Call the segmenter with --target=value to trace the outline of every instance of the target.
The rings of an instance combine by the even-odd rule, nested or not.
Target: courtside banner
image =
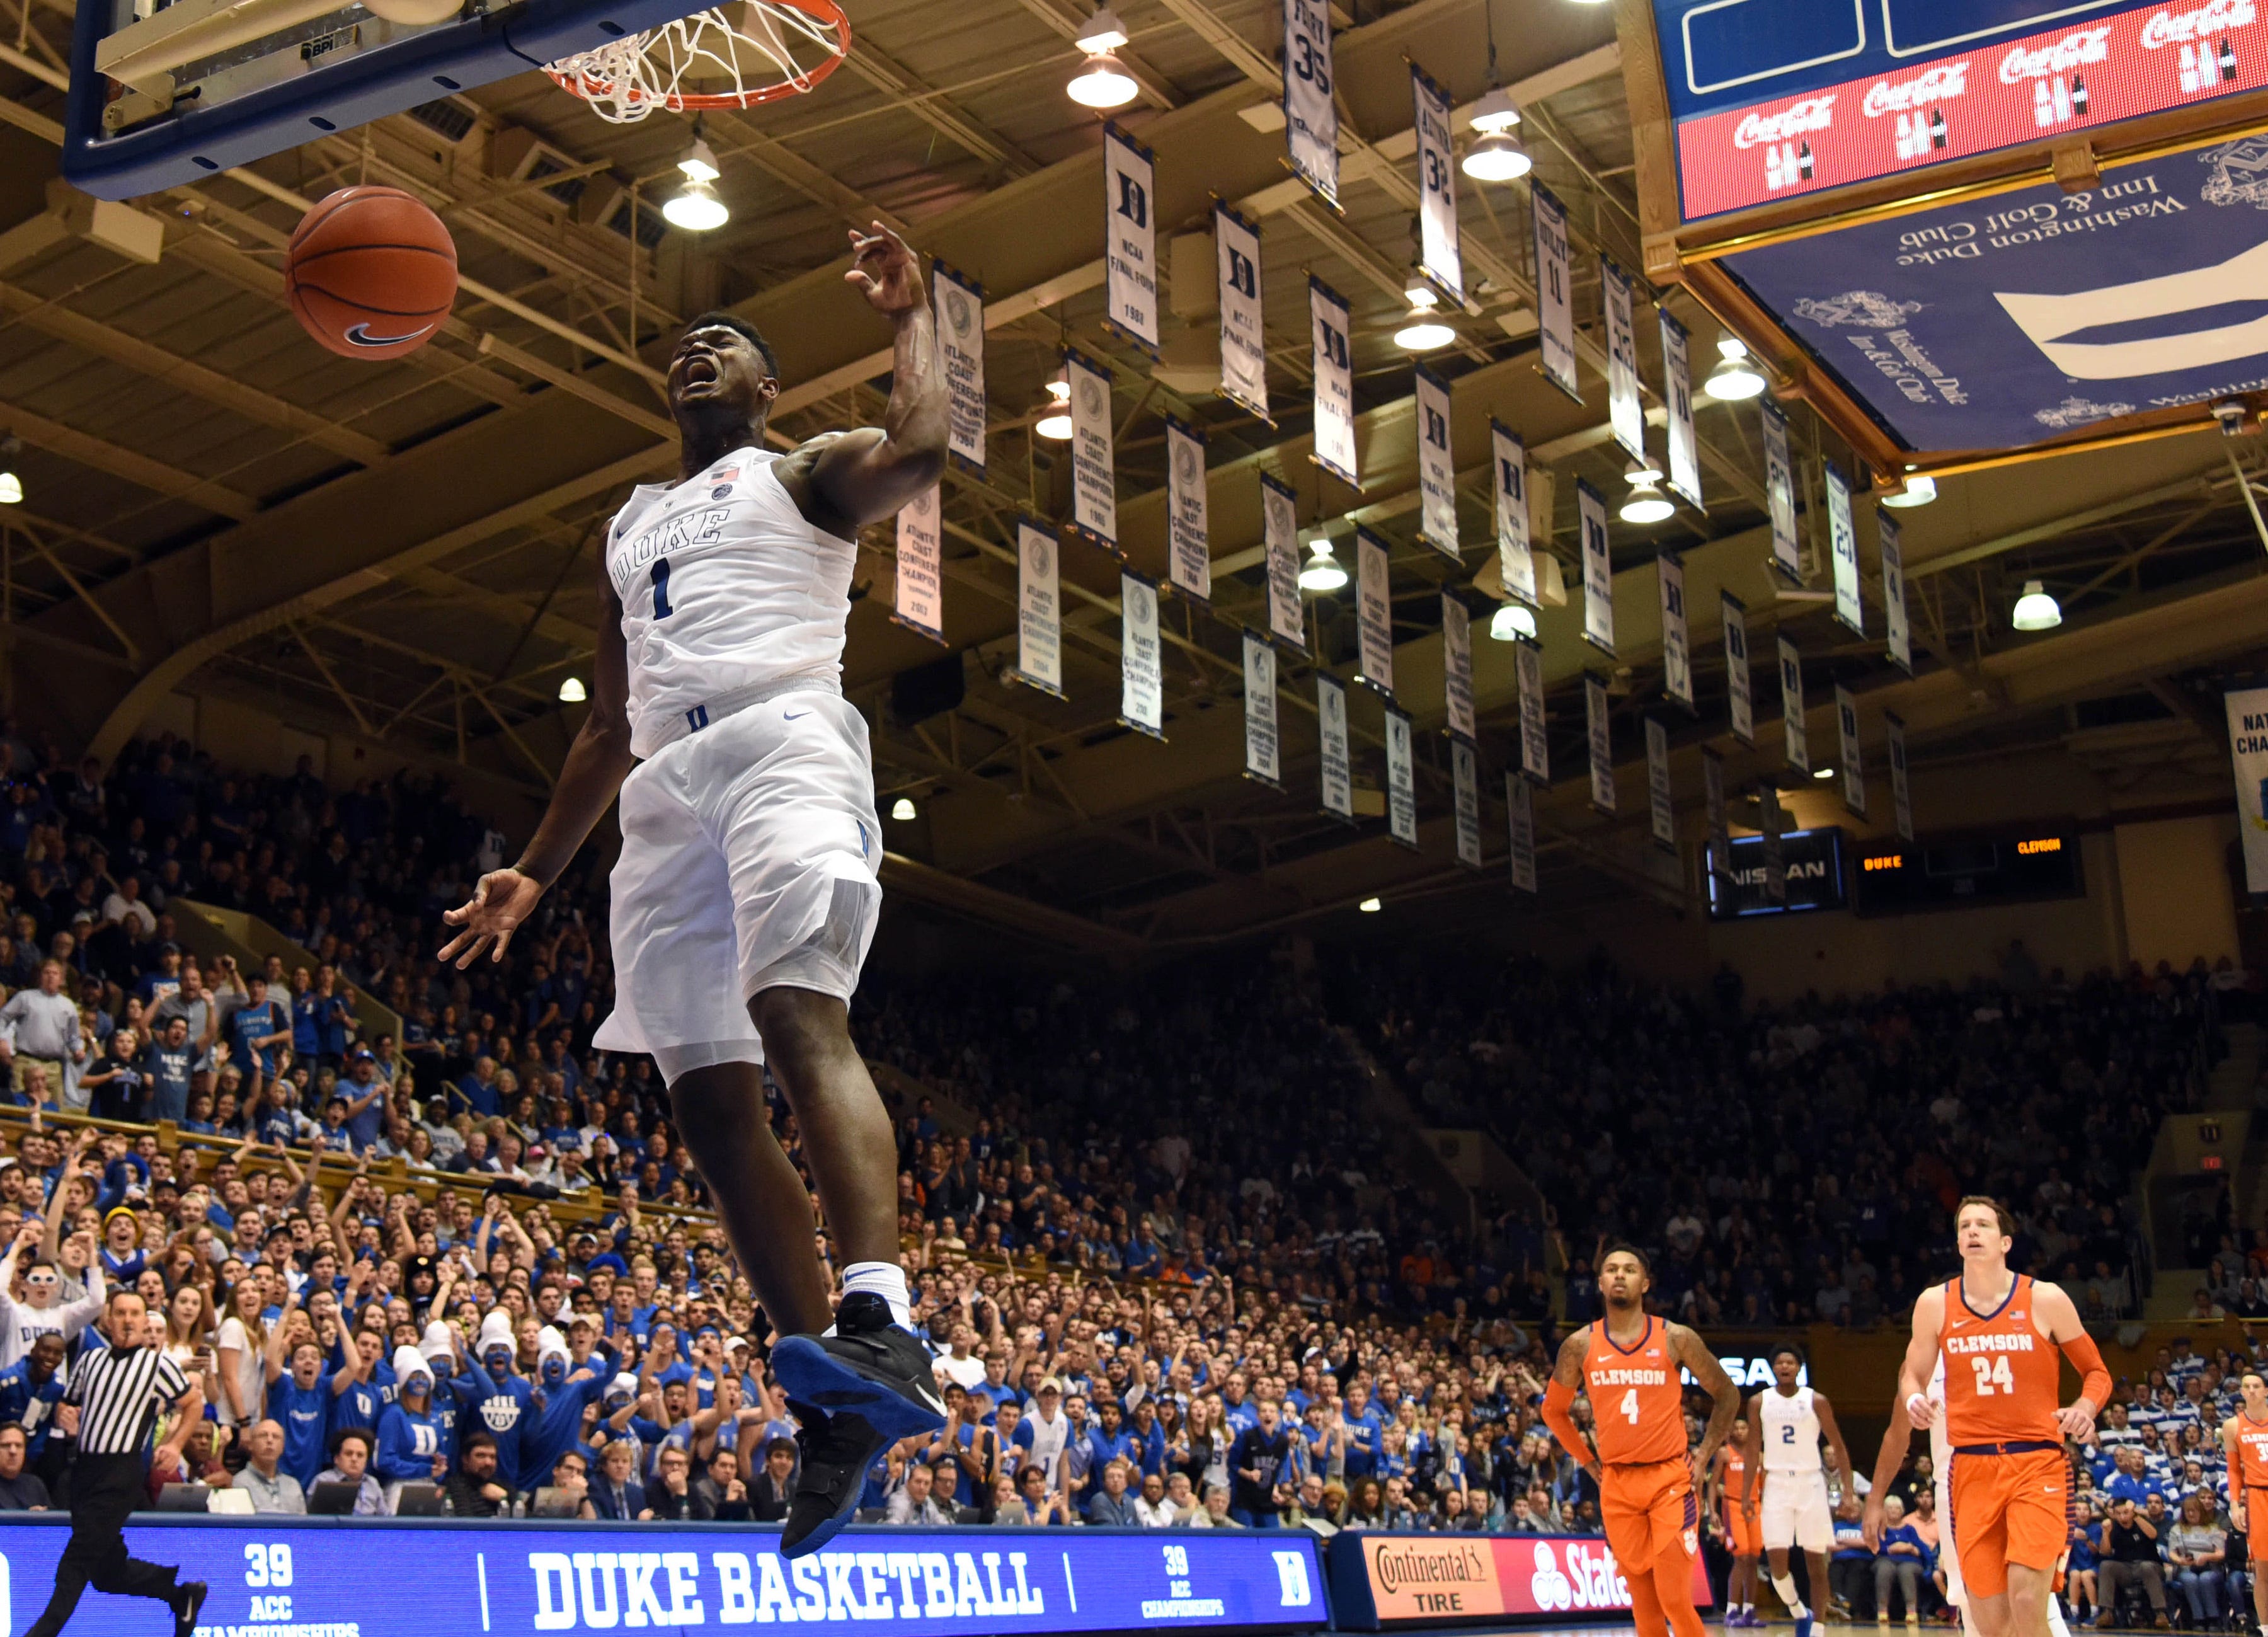
[[[1582,400],[1576,372],[1575,327],[1572,304],[1569,237],[1565,208],[1541,184],[1532,186],[1531,196],[1535,245],[1542,375],[1580,403]]]
[[[1792,583],[1802,583],[1793,464],[1786,417],[1769,398],[1760,402],[1765,462],[1765,487],[1772,542],[1772,565]]]
[[[941,594],[941,520],[939,487],[933,485],[909,501],[897,514],[892,620],[932,640],[943,643]]]
[[[1206,439],[1204,433],[1167,416],[1166,424],[1168,457],[1168,579],[1175,594],[1208,607],[1211,600],[1211,567],[1209,537],[1209,499],[1206,468]]]
[[[1859,567],[1850,481],[1833,462],[1827,462],[1824,468],[1833,566],[1835,617],[1861,637],[1865,634]]]
[[[1658,310],[1665,377],[1667,410],[1668,484],[1671,491],[1698,510],[1705,510],[1702,496],[1697,438],[1692,405],[1689,332],[1662,307]]]
[[[1294,173],[1333,211],[1338,211],[1338,117],[1336,105],[1329,8],[1325,0],[1283,0],[1285,21],[1283,78],[1288,165]]]
[[[1889,658],[1908,675],[1913,675],[1910,621],[1904,572],[1901,527],[1889,510],[1876,508],[1884,605],[1886,608]]]
[[[1334,1619],[1338,1629],[1373,1631],[1416,1623],[1473,1622],[1528,1615],[1602,1616],[1631,1608],[1626,1578],[1603,1538],[1527,1536],[1390,1535],[1346,1532],[1333,1537],[1328,1546]],[[1697,1555],[1692,1566],[1696,1606],[1710,1607],[1711,1595],[1704,1566]]]
[[[1258,229],[1226,204],[1216,201],[1214,219],[1219,290],[1222,395],[1272,426],[1268,409],[1260,274],[1261,241]]]
[[[935,326],[946,380],[949,454],[981,476],[986,468],[986,406],[984,380],[984,297],[981,287],[942,262],[932,263]]]
[[[1477,872],[1484,863],[1476,756],[1473,747],[1461,741],[1452,741],[1452,755],[1456,853],[1460,864]]]
[[[1442,620],[1446,726],[1449,735],[1468,744],[1477,743],[1477,731],[1473,694],[1473,666],[1469,613],[1457,594],[1445,590],[1442,594]]]
[[[1449,386],[1443,379],[1420,365],[1415,369],[1415,402],[1418,420],[1421,542],[1447,557],[1454,564],[1461,563],[1456,512],[1455,476],[1452,448]]]
[[[1298,580],[1299,568],[1297,499],[1290,488],[1264,472],[1260,476],[1263,518],[1263,549],[1270,633],[1279,644],[1304,655],[1306,650],[1304,618]]]
[[[1696,712],[1682,559],[1673,553],[1664,552],[1657,558],[1663,652],[1665,694],[1690,712]]]
[[[1602,254],[1600,261],[1609,343],[1609,387],[1610,424],[1615,441],[1634,459],[1645,459],[1644,417],[1635,330],[1632,284],[1612,260]]]
[[[644,1628],[888,1626],[912,1637],[987,1637],[1004,1633],[1122,1632],[1156,1627],[1306,1629],[1326,1624],[1318,1544],[1300,1531],[1178,1531],[1164,1545],[1158,1531],[851,1528],[815,1554],[790,1562],[777,1555],[777,1530],[748,1525],[265,1517],[138,1519],[127,1530],[129,1549],[211,1587],[197,1630],[210,1636],[430,1637],[437,1632],[576,1634]],[[0,1532],[0,1629],[23,1632],[46,1602],[69,1530],[65,1515],[15,1515]],[[141,1600],[97,1596],[83,1601],[69,1628],[77,1637],[146,1637],[165,1618]]]
[[[1051,529],[1026,519],[1019,523],[1019,644],[1017,666],[1009,675],[1016,681],[1061,698],[1063,694],[1058,542]]]
[[[1500,572],[1506,595],[1532,608],[1540,604],[1532,547],[1526,446],[1521,437],[1492,417],[1491,423],[1494,506]]]
[[[1411,719],[1390,703],[1385,706],[1384,720],[1388,778],[1389,833],[1395,842],[1414,852],[1419,847],[1414,778],[1414,747]]]
[[[1072,423],[1073,508],[1069,527],[1099,547],[1120,556],[1116,531],[1114,444],[1110,376],[1108,367],[1071,349],[1064,349],[1064,356]]]
[[[1349,823],[1354,822],[1347,695],[1345,685],[1325,671],[1316,671],[1322,809],[1327,814]]]
[[[1351,358],[1351,316],[1348,303],[1327,284],[1309,276],[1314,381],[1313,459],[1317,465],[1351,486],[1359,487]]]
[[[1247,629],[1242,634],[1245,733],[1245,776],[1272,788],[1281,789],[1281,765],[1277,690],[1277,653],[1267,638]]]
[[[1152,151],[1112,123],[1105,123],[1104,133],[1107,241],[1105,326],[1154,357],[1160,347],[1160,313],[1158,262],[1151,201],[1154,195],[1154,158]]]
[[[2246,869],[2248,890],[2254,894],[2268,893],[2268,686],[2256,686],[2227,691],[2225,700],[2237,797],[2238,821]]]
[[[1728,679],[1729,730],[1742,745],[1755,748],[1752,682],[1745,618],[1745,605],[1729,592],[1720,592],[1720,612]]]
[[[1359,675],[1356,677],[1390,700],[1395,697],[1389,548],[1385,541],[1364,527],[1357,528],[1357,605]]]
[[[1463,300],[1461,248],[1456,202],[1456,169],[1451,124],[1452,96],[1413,63],[1411,72],[1419,188],[1420,272],[1451,301],[1461,305]]]
[[[1122,701],[1120,720],[1123,725],[1162,741],[1164,735],[1162,659],[1158,587],[1154,582],[1130,570],[1122,569]]]

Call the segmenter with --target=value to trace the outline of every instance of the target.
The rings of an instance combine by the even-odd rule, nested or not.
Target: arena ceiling
[[[1262,220],[1277,427],[1171,384],[1101,330],[1101,122],[1063,95],[1085,6],[1075,0],[850,0],[854,56],[814,95],[707,122],[733,219],[705,239],[661,230],[654,205],[689,136],[674,115],[616,129],[532,74],[132,204],[164,233],[155,262],[55,178],[70,11],[63,0],[0,0],[0,407],[27,499],[5,513],[4,630],[15,707],[67,741],[114,751],[171,692],[237,699],[291,723],[543,788],[578,719],[557,687],[586,667],[598,606],[593,549],[627,486],[674,465],[657,366],[684,316],[728,304],[758,322],[781,353],[786,439],[877,417],[886,384],[887,330],[841,280],[844,229],[880,219],[987,286],[990,476],[947,480],[946,650],[889,623],[891,530],[864,543],[846,681],[873,722],[882,806],[910,794],[919,816],[889,827],[894,889],[1094,951],[1123,954],[1314,921],[1374,894],[1499,918],[1506,906],[1500,773],[1516,702],[1508,647],[1476,644],[1489,875],[1462,875],[1453,860],[1440,684],[1440,585],[1467,586],[1493,554],[1469,549],[1461,571],[1418,543],[1410,359],[1392,345],[1411,253],[1410,59],[1469,103],[1490,83],[1484,0],[1336,5],[1346,213],[1333,217],[1285,174],[1275,103],[1275,0],[1131,0],[1122,7],[1143,97],[1122,119],[1157,155],[1160,235],[1203,231],[1215,195]],[[1905,514],[1919,674],[1907,679],[1810,598],[1779,595],[1764,567],[1756,407],[1702,409],[1707,515],[1612,532],[1624,640],[1613,687],[1623,817],[1589,811],[1575,609],[1544,610],[1557,785],[1539,800],[1548,903],[1639,892],[1690,903],[1690,883],[1646,848],[1640,716],[1661,686],[1651,558],[1685,553],[1702,716],[1673,738],[1681,807],[1698,807],[1700,745],[1728,749],[1734,781],[1777,768],[1776,706],[1760,703],[1765,749],[1741,751],[1725,735],[1715,587],[1748,601],[1753,642],[1787,629],[1812,661],[1813,742],[1831,743],[1826,675],[1907,720],[1917,762],[2062,741],[2081,702],[2152,690],[2199,747],[2216,731],[2182,679],[2255,654],[2268,630],[2256,444],[2191,436],[1945,479],[1937,505]],[[1638,264],[1631,138],[1611,8],[1550,0],[1494,0],[1498,69],[1523,106],[1539,174],[1570,207],[1587,404],[1574,404],[1537,375],[1525,186],[1462,186],[1461,211],[1479,307],[1434,364],[1453,379],[1465,539],[1487,540],[1486,418],[1512,424],[1557,479],[1557,554],[1572,562],[1575,477],[1619,494],[1622,462],[1606,439],[1594,254]],[[1238,623],[1263,623],[1256,471],[1278,473],[1300,494],[1303,523],[1354,516],[1394,542],[1398,682],[1419,729],[1420,852],[1317,817],[1308,673],[1285,667],[1284,793],[1242,779]],[[1066,700],[1002,681],[1014,646],[1013,518],[1068,509],[1068,458],[1029,432],[1066,336],[1116,372],[1121,522],[1135,567],[1162,571],[1162,413],[1208,429],[1218,618],[1167,605],[1167,744],[1119,726],[1115,563],[1076,546],[1064,553]],[[406,362],[337,360],[306,339],[284,304],[279,251],[306,201],[360,179],[415,190],[449,222],[470,282],[444,335]],[[1353,300],[1364,491],[1319,480],[1307,459],[1306,273],[1314,271]],[[910,720],[893,680],[952,653],[966,689],[957,706]],[[2020,638],[2007,615],[2023,580],[2038,578],[2064,601],[2060,630]],[[1318,604],[1314,630],[1336,670],[1351,672],[1352,621],[1342,598]],[[1384,782],[1376,705],[1357,705],[1358,782]],[[1814,456],[1837,446],[1799,407],[1796,443]],[[1719,328],[1679,296],[1705,360]]]

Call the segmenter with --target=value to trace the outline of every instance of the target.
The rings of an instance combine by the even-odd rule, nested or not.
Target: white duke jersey
[[[725,454],[698,475],[678,484],[640,484],[609,527],[604,565],[622,609],[633,755],[648,758],[685,729],[688,714],[725,696],[806,678],[825,690],[839,689],[856,544],[822,533],[805,520],[775,475],[776,453],[747,446]]]
[[[1815,1473],[1821,1471],[1820,1426],[1813,1404],[1812,1389],[1800,1385],[1793,1396],[1782,1394],[1775,1386],[1759,1394],[1758,1412],[1762,1425],[1765,1471],[1786,1473]]]

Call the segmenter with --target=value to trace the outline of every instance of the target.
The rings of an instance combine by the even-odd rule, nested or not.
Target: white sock
[[[1799,1597],[1792,1574],[1771,1575],[1771,1579],[1776,1591],[1781,1598],[1791,1618],[1800,1620],[1807,1617],[1808,1611]]]
[[[2070,1629],[2059,1598],[2051,1592],[2047,1601],[2046,1611],[2048,1623],[2053,1637],[2071,1637]]]
[[[897,1263],[875,1261],[853,1264],[844,1269],[843,1288],[845,1294],[863,1292],[881,1295],[887,1302],[894,1322],[902,1328],[912,1331],[909,1293],[903,1270]]]

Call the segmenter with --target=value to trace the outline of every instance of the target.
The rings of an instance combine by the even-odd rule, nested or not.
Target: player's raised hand
[[[501,961],[515,931],[532,911],[544,890],[541,884],[514,869],[505,868],[482,875],[468,903],[443,913],[445,923],[462,929],[438,951],[438,959],[465,970],[486,948],[492,961]]]
[[[924,296],[918,258],[901,237],[878,220],[872,223],[872,233],[850,232],[854,262],[844,280],[858,286],[877,310],[889,315],[911,310],[922,305]]]

